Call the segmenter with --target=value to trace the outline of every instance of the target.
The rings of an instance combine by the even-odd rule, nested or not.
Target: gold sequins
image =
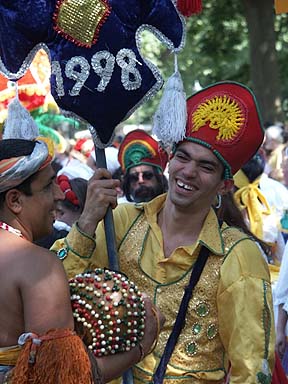
[[[110,9],[104,0],[63,0],[59,5],[54,18],[56,30],[80,45],[89,47],[96,42],[96,38],[100,28],[110,13]]]

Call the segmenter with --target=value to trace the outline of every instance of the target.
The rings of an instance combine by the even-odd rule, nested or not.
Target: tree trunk
[[[250,62],[252,86],[254,92],[257,98],[261,113],[263,118],[263,122],[272,124],[276,121],[283,121],[283,114],[281,104],[280,84],[276,48],[275,46],[276,40],[274,25],[274,0],[243,0],[245,16],[247,23],[249,37],[250,51]]]

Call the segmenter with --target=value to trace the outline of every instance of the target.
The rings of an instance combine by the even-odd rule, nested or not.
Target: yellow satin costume
[[[17,345],[9,347],[4,347],[0,348],[0,365],[7,366],[14,366],[16,363],[21,350],[21,347]]]
[[[205,221],[197,242],[189,246],[177,247],[169,258],[164,258],[162,233],[157,223],[157,215],[163,207],[166,195],[161,195],[147,204],[137,205],[121,204],[114,212],[117,244],[121,271],[128,275],[130,279],[136,283],[141,290],[147,292],[167,318],[156,349],[133,369],[135,383],[149,383],[176,318],[184,288],[188,283],[191,270],[203,243],[211,252],[203,272],[190,301],[185,326],[180,336],[167,368],[164,383],[173,383],[209,384],[224,383],[226,375],[231,365],[230,384],[245,384],[270,383],[274,362],[274,349],[275,335],[269,270],[255,242],[237,229],[228,227],[224,222],[221,228],[212,208]],[[108,262],[103,225],[99,225],[96,232],[96,241],[84,234],[74,225],[66,238],[56,241],[52,250],[67,253],[63,263],[69,277],[91,268],[108,266]]]

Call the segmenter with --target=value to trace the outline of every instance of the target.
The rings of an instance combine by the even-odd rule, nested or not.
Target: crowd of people
[[[276,125],[263,129],[253,92],[239,83],[223,82],[205,88],[187,99],[188,117],[185,138],[167,149],[149,132],[139,129],[132,131],[106,149],[107,169],[98,168],[92,140],[86,139],[76,143],[67,155],[53,153],[53,145],[46,139],[39,139],[36,127],[29,138],[20,132],[16,138],[8,116],[0,146],[0,266],[0,306],[0,383],[56,383],[59,377],[63,383],[103,383],[120,376],[131,366],[135,383],[258,383],[284,383],[282,370],[288,370],[287,326],[288,316],[288,254],[283,217],[288,209],[288,148],[284,127]],[[120,269],[119,274],[109,269],[104,220],[108,207],[113,207],[116,245]],[[219,109],[222,118],[214,121],[213,105]]]

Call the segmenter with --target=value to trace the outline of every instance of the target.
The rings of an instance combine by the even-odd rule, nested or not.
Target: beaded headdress
[[[85,344],[93,353],[97,357],[128,351],[139,343],[143,337],[145,325],[145,310],[143,298],[137,287],[133,282],[129,281],[126,276],[120,273],[105,269],[96,269],[76,276],[75,278],[69,280],[72,306],[76,333],[81,336]]]
[[[119,150],[118,155],[118,159],[122,169],[124,173],[130,168],[134,166],[142,165],[151,165],[158,168],[162,172],[164,171],[168,160],[168,154],[152,136],[142,130],[134,130],[126,135],[121,144]]]
[[[191,96],[187,101],[187,110],[188,116],[187,120],[185,140],[191,141],[204,146],[212,150],[216,157],[221,161],[224,166],[224,175],[225,179],[231,179],[234,174],[256,153],[264,138],[264,131],[260,115],[255,97],[252,91],[244,85],[234,82],[221,82],[212,85]]]

